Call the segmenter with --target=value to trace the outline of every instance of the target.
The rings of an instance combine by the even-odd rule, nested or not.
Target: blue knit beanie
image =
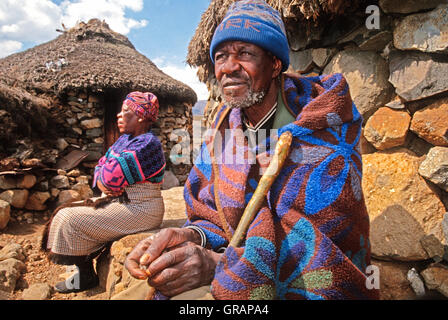
[[[254,44],[270,52],[282,61],[282,71],[286,71],[289,65],[289,47],[286,35],[285,27],[279,13],[270,6],[264,0],[242,0],[234,3],[230,6],[223,20],[216,29],[210,45],[210,56],[213,64],[215,51],[219,44],[228,41],[241,41]]]

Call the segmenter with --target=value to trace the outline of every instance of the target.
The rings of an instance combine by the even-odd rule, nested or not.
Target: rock
[[[65,170],[61,169],[57,169],[57,175],[66,176],[67,174],[67,172]]]
[[[385,105],[385,106],[395,110],[402,110],[406,108],[406,107],[398,97],[396,97],[396,98]]]
[[[39,182],[36,187],[36,190],[39,191],[44,192],[49,190],[49,182],[46,180]]]
[[[367,119],[371,115],[380,107],[390,101],[393,92],[393,88],[388,81],[389,73],[386,61],[376,53],[367,51],[358,51],[350,49],[337,53],[325,68],[323,74],[341,73],[345,76],[350,88],[350,93],[360,113]]]
[[[12,258],[10,258],[0,262],[0,290],[10,293],[14,291],[17,282],[22,273],[25,272],[26,268],[25,264],[19,260]]]
[[[404,50],[412,50],[416,49],[423,52],[446,53],[448,52],[448,39],[446,35],[448,34],[448,4],[438,6],[435,10],[429,12],[407,16],[403,18],[394,30],[393,36],[394,40],[394,45],[397,49]]]
[[[427,253],[420,244],[420,239],[426,235],[433,234],[442,242],[444,241],[441,224],[445,209],[443,203],[418,173],[418,169],[421,159],[407,149],[401,148],[394,150],[381,151],[363,155],[363,175],[362,186],[371,223],[370,237],[373,256],[386,260],[411,261],[425,260],[429,258]]]
[[[80,196],[81,199],[84,200],[93,197],[93,192],[89,185],[81,183],[78,183],[73,186],[72,185],[72,190],[74,190],[78,192]]]
[[[89,154],[88,155],[84,160],[87,161],[96,161],[100,159],[103,155],[103,154],[97,151],[88,151]]]
[[[77,127],[72,127],[72,129],[76,134],[81,135],[83,134],[83,130],[81,128]]]
[[[19,209],[24,208],[25,205],[27,201],[29,195],[29,191],[25,189],[14,189],[10,190],[7,190],[0,194],[0,199],[5,201],[9,203],[12,206]]]
[[[432,234],[428,235],[426,235],[420,239],[420,242],[425,251],[427,252],[428,256],[437,262],[441,261],[443,257],[445,252],[443,244]]]
[[[405,147],[415,153],[418,157],[426,156],[429,151],[433,146],[426,141],[417,136],[416,134],[411,131],[409,131],[406,139],[407,141]]]
[[[10,219],[10,207],[9,203],[3,200],[0,200],[0,230],[5,229]]]
[[[102,122],[101,120],[97,118],[92,118],[94,119],[82,120],[80,124],[83,129],[91,129],[98,128],[102,127]]]
[[[161,228],[182,226],[186,220],[186,209],[183,194],[184,189],[183,185],[178,187],[174,187],[167,190],[162,190],[162,194],[164,202],[165,209],[163,221]]]
[[[326,65],[330,60],[336,52],[336,49],[332,48],[315,48],[317,49],[312,49],[311,53],[313,62],[320,68],[322,68],[326,66]]]
[[[422,279],[420,277],[418,273],[415,269],[416,268],[411,268],[407,274],[407,278],[411,286],[417,297],[422,297],[426,294],[424,283]]]
[[[89,184],[89,178],[86,176],[80,176],[76,178],[76,182],[79,183],[85,184]]]
[[[75,177],[75,178],[80,176],[81,174],[79,169],[74,169],[69,172],[67,174],[68,177]]]
[[[17,187],[17,182],[14,176],[8,175],[0,175],[0,189],[6,190],[11,189],[13,189]]]
[[[61,138],[58,138],[56,142],[56,146],[59,151],[62,151],[66,149],[69,145],[65,139]]]
[[[390,72],[389,80],[394,86],[398,95],[407,101],[411,101],[429,97],[442,92],[448,91],[448,57],[438,56],[432,56],[426,53],[414,52],[392,51],[389,56],[390,60],[389,64]]]
[[[47,209],[45,203],[50,197],[50,193],[48,192],[40,192],[36,191],[31,194],[28,198],[27,202],[25,206],[26,209],[31,210],[42,211]]]
[[[0,172],[3,171],[10,171],[12,170],[20,167],[20,163],[18,159],[16,158],[6,158],[0,160]]]
[[[380,280],[380,300],[411,300],[415,299],[415,294],[412,289],[407,278],[407,273],[411,265],[407,263],[397,262],[391,262],[383,261],[372,259],[371,264],[376,266],[379,268]]]
[[[51,188],[50,192],[51,196],[51,197],[56,198],[59,194],[61,191],[59,189],[55,188]]]
[[[58,198],[57,206],[59,206],[65,203],[69,202],[82,200],[81,196],[77,191],[73,190],[64,190],[59,193]]]
[[[364,137],[364,128],[362,128],[362,131],[360,139],[360,144],[361,154],[366,154],[373,153],[377,151],[373,145]]]
[[[94,139],[93,140],[95,143],[104,144],[104,138],[100,137]]]
[[[419,174],[425,178],[432,182],[448,193],[448,148],[444,147],[435,147],[431,148],[425,160],[421,164],[419,168]]]
[[[380,52],[385,48],[388,43],[392,41],[393,37],[392,33],[389,31],[382,31],[372,36],[361,43],[360,43],[358,47],[362,50],[365,51],[369,51]]]
[[[28,224],[32,224],[34,221],[34,214],[30,212],[28,212],[24,214],[23,217],[27,222]]]
[[[444,217],[442,221],[442,228],[444,235],[446,244],[447,242],[448,244],[448,213],[445,213]]]
[[[367,120],[364,130],[364,136],[377,150],[385,150],[394,147],[400,146],[404,144],[412,117],[405,111],[394,110],[387,107],[381,107]]]
[[[21,161],[22,166],[28,168],[36,168],[45,167],[41,159],[33,158],[29,159],[26,159]]]
[[[68,177],[64,175],[57,175],[53,177],[52,177],[50,181],[52,185],[56,188],[61,189],[69,188],[70,186]]]
[[[432,290],[436,290],[442,294],[446,297],[448,297],[448,268],[441,264],[436,263],[432,265],[423,271],[421,273],[427,287]]]
[[[162,190],[166,190],[171,188],[176,187],[180,185],[179,181],[175,175],[172,173],[174,172],[167,170],[164,175],[164,180],[162,184]]]
[[[86,136],[90,138],[94,138],[102,136],[102,134],[103,134],[101,129],[99,128],[93,128],[95,129],[90,129],[86,130]]]
[[[415,112],[412,119],[410,129],[423,139],[436,146],[448,146],[448,98],[444,98],[433,102],[426,106],[422,109]]]
[[[312,49],[306,49],[308,50],[299,51],[295,52],[293,50],[290,54],[290,63],[294,70],[301,73],[305,73],[307,72],[312,68],[313,64]]]
[[[70,126],[72,126],[77,123],[77,119],[75,118],[67,118],[66,121]]]
[[[405,14],[418,12],[424,10],[432,9],[436,7],[440,4],[446,2],[443,0],[385,0],[379,0],[379,4],[382,10],[386,13],[398,13]]]
[[[23,291],[21,298],[23,300],[46,300],[50,298],[51,296],[52,291],[52,287],[49,285],[45,283],[36,283],[38,284],[33,284],[28,288]]]
[[[3,261],[7,259],[13,258],[18,260],[23,261],[25,260],[25,256],[21,245],[17,243],[10,243],[3,247],[0,251],[0,261]]]
[[[0,290],[0,301],[5,300],[10,300],[10,295],[9,293],[2,290]]]
[[[36,176],[35,176],[31,174],[26,174],[17,179],[17,188],[20,189],[30,189],[36,184],[37,180]]]

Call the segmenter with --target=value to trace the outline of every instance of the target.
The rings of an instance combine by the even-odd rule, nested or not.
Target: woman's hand
[[[127,257],[125,262],[125,266],[133,277],[140,279],[147,279],[149,284],[157,289],[163,294],[170,297],[195,288],[205,285],[210,284],[214,276],[215,269],[221,255],[210,250],[203,248],[199,245],[200,241],[200,236],[196,231],[186,228],[168,228],[162,230],[154,236],[145,239],[140,242]]]
[[[114,191],[110,190],[102,184],[102,183],[98,178],[97,183],[97,185],[100,190],[105,194],[108,196],[118,197],[119,196],[124,193],[124,189],[122,189],[118,191]]]

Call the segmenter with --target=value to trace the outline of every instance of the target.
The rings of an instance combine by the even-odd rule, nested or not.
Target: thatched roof
[[[360,8],[365,8],[366,0],[266,0],[266,2],[281,13],[283,19],[288,32],[295,32],[297,31],[311,33],[313,28],[322,28],[335,17],[350,13]],[[230,4],[238,0],[212,0],[208,8],[202,15],[201,20],[191,41],[188,48],[187,63],[192,66],[199,67],[198,75],[201,81],[205,82],[209,80],[209,76],[213,77],[213,68],[209,56],[210,41],[217,26],[224,16]],[[373,4],[378,1],[371,0],[368,4]]]
[[[172,78],[161,71],[148,58],[136,51],[133,45],[126,37],[111,30],[106,23],[93,18],[87,23],[80,22],[73,28],[62,31],[61,35],[52,41],[39,45],[26,51],[14,54],[0,60],[0,83],[6,86],[30,92],[50,93],[60,97],[69,90],[86,88],[92,91],[103,91],[111,89],[118,89],[122,91],[137,90],[154,92],[159,98],[170,101],[179,101],[195,103],[197,99],[195,92],[185,84]]]

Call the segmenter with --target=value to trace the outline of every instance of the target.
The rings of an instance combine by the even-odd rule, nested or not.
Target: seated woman
[[[121,111],[117,116],[117,123],[121,135],[100,160],[95,169],[93,187],[97,186],[111,201],[101,208],[96,208],[92,206],[71,206],[60,209],[51,220],[42,244],[52,262],[59,264],[68,265],[76,265],[78,270],[76,282],[72,280],[77,286],[67,285],[67,280],[56,283],[55,288],[58,292],[67,293],[87,290],[98,285],[99,279],[93,267],[93,260],[101,251],[106,243],[120,238],[126,235],[156,228],[160,225],[163,219],[164,207],[160,186],[164,176],[165,160],[161,144],[157,137],[150,131],[151,126],[157,119],[159,106],[157,97],[151,93],[132,92],[128,94],[122,105]],[[118,201],[120,196],[126,196],[128,201]]]

